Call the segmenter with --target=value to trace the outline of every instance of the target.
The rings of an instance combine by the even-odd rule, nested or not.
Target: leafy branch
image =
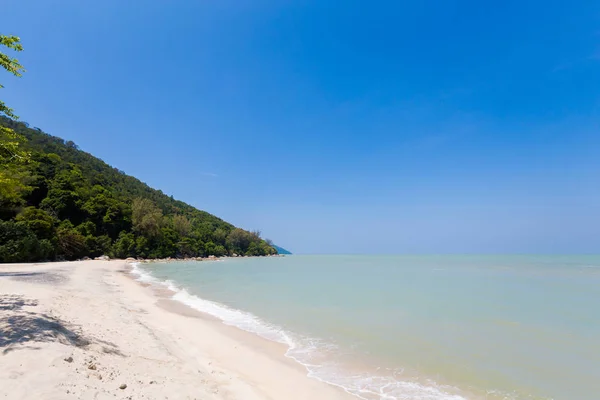
[[[17,59],[10,56],[4,53],[0,52],[0,66],[13,75],[17,77],[21,77],[23,72],[26,72],[24,68]],[[0,45],[18,52],[24,51],[19,37],[15,36],[0,35]],[[15,119],[19,118],[14,114],[14,110],[6,105],[3,101],[0,100],[0,114],[4,114],[9,117]],[[0,83],[0,89],[5,87]]]

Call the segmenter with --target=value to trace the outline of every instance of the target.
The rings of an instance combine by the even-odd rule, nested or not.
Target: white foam
[[[323,353],[334,353],[337,346],[315,338],[302,337],[286,331],[280,327],[269,323],[250,313],[235,309],[219,303],[204,299],[190,293],[184,288],[179,287],[176,283],[170,280],[159,280],[150,273],[141,268],[139,263],[133,263],[131,273],[141,282],[161,285],[176,293],[171,298],[190,307],[218,318],[224,323],[258,335],[266,339],[288,345],[288,350],[285,355],[303,365],[308,371],[307,376],[341,388],[350,394],[364,400],[467,400],[460,395],[452,394],[440,387],[434,381],[426,385],[419,383],[400,379],[393,376],[382,376],[365,374],[359,375],[346,375],[335,363],[324,361]]]
[[[136,263],[131,263],[132,267],[131,274],[137,277],[136,280],[146,283],[152,283],[159,284],[162,282],[153,276],[148,272],[142,269],[139,262],[134,262]]]
[[[293,345],[288,336],[283,330],[275,326],[268,324],[252,314],[228,307],[218,303],[200,298],[197,296],[189,294],[186,289],[178,289],[172,298],[199,311],[207,313],[220,319],[222,322],[259,335],[267,339],[289,345]]]

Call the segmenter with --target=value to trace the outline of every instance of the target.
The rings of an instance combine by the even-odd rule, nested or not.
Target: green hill
[[[264,255],[275,254],[276,250],[260,238],[259,233],[242,230],[218,218],[154,189],[86,152],[79,150],[73,142],[49,135],[37,128],[33,129],[26,124],[0,116],[0,125],[12,129],[27,140],[19,146],[30,153],[29,161],[11,170],[12,177],[17,177],[22,184],[17,194],[9,196],[0,191],[0,262],[17,262],[81,258],[85,256],[93,257],[105,254],[120,258],[129,257],[158,258],[173,257],[220,256],[235,253],[239,255]]]
[[[283,248],[276,245],[272,245],[272,247],[274,247],[278,254],[292,255],[290,254],[293,254],[289,251]]]

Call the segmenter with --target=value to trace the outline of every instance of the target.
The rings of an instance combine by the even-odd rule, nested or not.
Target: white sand
[[[287,399],[355,399],[340,389],[307,377],[304,368],[283,356],[285,347],[221,323],[171,300],[161,299],[159,293],[132,280],[125,272],[127,265],[121,261],[88,261],[40,264],[0,265],[0,398],[17,399]]]

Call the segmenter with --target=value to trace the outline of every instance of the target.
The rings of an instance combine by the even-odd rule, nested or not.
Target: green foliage
[[[5,212],[10,211],[22,204],[22,196],[32,191],[30,184],[30,174],[26,167],[29,160],[30,154],[22,148],[25,138],[6,127],[0,125],[0,209]]]
[[[96,257],[110,253],[112,246],[112,241],[110,237],[106,235],[96,236],[91,235],[87,235],[84,240],[86,248],[88,253],[87,256],[92,257]]]
[[[235,253],[242,254],[244,248],[248,248],[251,243],[252,243],[253,237],[251,233],[241,229],[237,228],[230,232],[230,233],[227,237],[226,242],[230,249]]]
[[[54,257],[54,247],[50,241],[46,239],[39,239],[31,229],[27,225],[25,222],[8,221],[0,221],[0,262],[26,262],[50,259]]]
[[[181,215],[175,215],[172,219],[172,225],[174,230],[181,236],[188,236],[191,230],[191,224],[190,222],[185,216]]]
[[[20,77],[25,70],[16,58],[13,58],[4,53],[0,52],[0,66],[10,73],[15,76]],[[23,47],[20,42],[20,38],[16,36],[12,36],[0,35],[0,46],[4,46],[14,51],[18,52],[23,51]],[[3,114],[11,118],[17,118],[12,109],[7,106],[3,101],[0,101],[0,115]],[[0,88],[5,87],[0,84]]]
[[[189,237],[183,237],[178,244],[178,254],[184,257],[188,257],[199,256],[198,251],[196,251],[196,248],[194,239]]]
[[[50,239],[53,237],[54,231],[55,219],[45,211],[34,207],[26,207],[16,218],[16,222],[22,222],[39,238]]]
[[[151,250],[150,243],[147,238],[143,236],[140,236],[136,238],[135,243],[135,254],[137,257],[146,258],[150,256]]]
[[[154,258],[176,257],[219,256],[235,253],[239,255],[272,255],[276,251],[260,237],[260,233],[242,230],[210,214],[192,207],[144,184],[77,148],[75,144],[46,134],[23,123],[0,116],[0,126],[9,129],[19,137],[18,151],[25,152],[30,159],[24,163],[13,158],[5,164],[21,174],[15,175],[18,184],[29,188],[16,191],[9,197],[0,192],[0,211],[0,221],[3,221],[4,237],[0,236],[0,261],[30,261],[52,259],[76,259],[86,256],[93,257],[106,254],[121,258],[131,257]]]
[[[212,242],[209,242],[205,244],[205,254],[209,256],[213,255],[219,257],[227,254],[227,251],[224,246],[220,245],[216,245],[216,244]]]
[[[149,238],[154,238],[158,236],[160,232],[160,229],[163,223],[163,218],[162,211],[151,201],[145,198],[137,198],[133,200],[132,211],[132,222],[134,231]]]
[[[260,238],[260,231],[249,232],[238,228],[236,228],[228,235],[226,242],[231,251],[238,254],[242,254],[254,256],[262,256],[276,254],[276,250],[268,243]]]
[[[161,231],[159,236],[156,241],[157,246],[151,253],[151,257],[156,258],[163,258],[178,255],[178,244],[181,238],[172,228],[168,227],[164,227]]]
[[[0,125],[0,217],[4,217],[9,214],[18,206],[22,204],[21,196],[32,189],[28,184],[28,174],[24,166],[29,160],[29,153],[23,150],[21,145],[24,141],[23,137],[15,132],[9,127]],[[0,66],[13,75],[19,77],[24,70],[23,66],[17,60],[0,51]],[[23,48],[18,37],[12,36],[0,35],[0,45],[17,52],[23,51]],[[18,118],[8,106],[4,102],[0,100],[0,116],[5,116],[9,118]],[[0,83],[0,89],[4,87]]]
[[[86,245],[86,239],[78,230],[74,228],[72,223],[68,220],[66,220],[61,222],[56,232],[57,243],[58,251],[67,259],[76,259],[88,255],[88,249]]]
[[[24,151],[21,147],[26,140],[23,136],[18,134],[11,129],[0,125],[0,165],[4,165],[15,164],[19,165],[25,162],[30,156],[28,152]]]
[[[121,231],[118,238],[113,247],[112,252],[113,257],[121,258],[134,257],[136,252],[135,253],[136,244],[135,239],[133,233],[126,233],[125,231]]]

